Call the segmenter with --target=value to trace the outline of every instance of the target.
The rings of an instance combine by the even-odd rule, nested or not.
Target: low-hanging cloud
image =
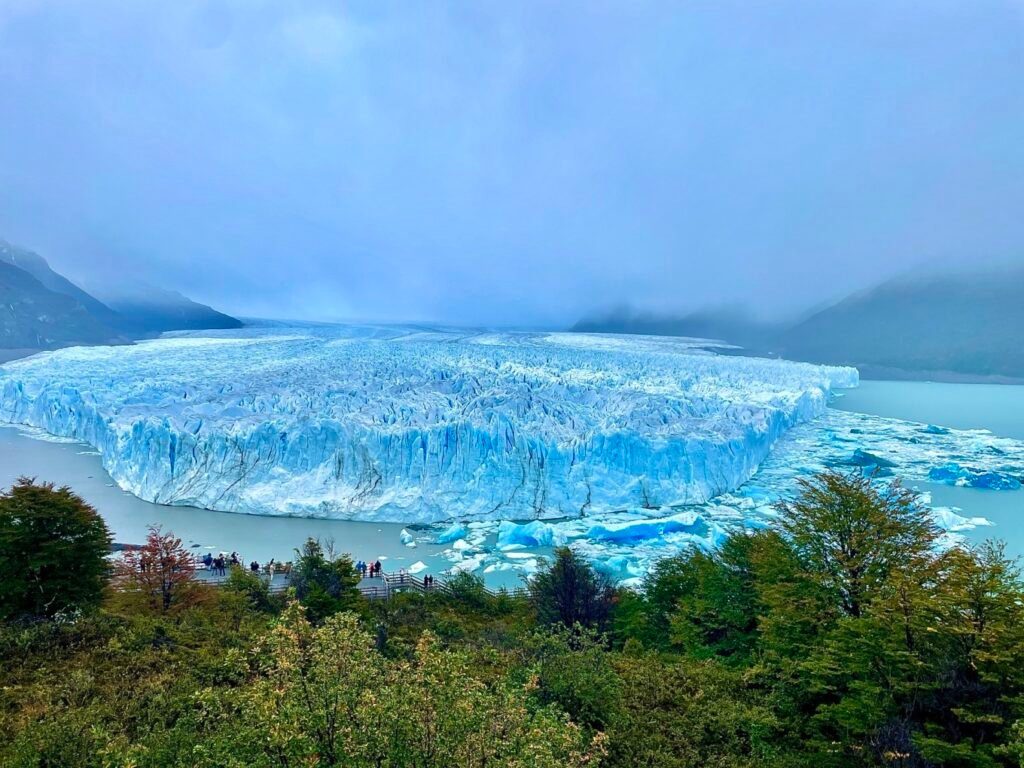
[[[237,313],[316,318],[426,319],[475,324],[561,324],[623,300],[655,311],[737,302],[771,313],[798,309],[933,259],[1020,258],[1024,241],[1024,79],[1024,21],[1012,2],[700,2],[434,3],[217,0],[145,3],[128,0],[18,0],[0,5],[0,236],[33,248],[70,274],[93,280],[132,273]]]

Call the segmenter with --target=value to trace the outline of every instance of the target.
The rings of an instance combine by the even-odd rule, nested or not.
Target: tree
[[[540,623],[547,625],[560,623],[570,628],[577,624],[587,627],[604,628],[609,620],[615,592],[608,578],[598,573],[586,562],[566,546],[555,550],[555,560],[539,570],[529,582],[528,590]]]
[[[583,768],[599,752],[600,742],[588,744],[577,727],[552,708],[531,706],[527,690],[504,679],[489,684],[475,674],[468,653],[444,650],[428,635],[423,636],[410,660],[391,661],[378,652],[351,612],[328,617],[321,627],[313,627],[297,605],[292,605],[259,648],[253,682],[230,697],[239,707],[221,732],[207,735],[189,758],[192,765],[301,766],[497,766],[549,768]],[[199,699],[204,723],[218,720],[217,709],[224,705],[213,691]]]
[[[894,481],[880,486],[859,472],[845,473],[830,471],[798,481],[801,492],[797,499],[779,504],[781,527],[809,573],[834,597],[838,608],[847,616],[858,618],[895,570],[911,568],[928,560],[940,532],[925,509],[917,503],[915,494]]]
[[[193,604],[203,592],[194,578],[195,566],[194,557],[184,548],[181,539],[169,532],[164,534],[159,526],[149,526],[146,543],[142,547],[124,552],[115,569],[117,583],[120,588],[141,595],[154,610],[168,611],[173,607]]]
[[[729,659],[733,663],[746,663],[755,650],[758,637],[759,617],[762,609],[757,587],[760,566],[786,546],[776,533],[765,530],[748,534],[739,533],[730,537],[714,553],[695,548],[676,560],[671,571],[663,567],[654,571],[652,598],[664,601],[668,594],[676,593],[674,609],[670,622],[672,642],[699,658],[713,656]],[[659,618],[667,609],[659,605]]]
[[[0,618],[51,617],[61,612],[95,606],[101,599],[107,575],[111,537],[105,524],[95,510],[67,487],[56,488],[51,484],[37,484],[32,480],[22,477],[10,490],[0,496]]]
[[[350,557],[346,555],[335,556],[329,551],[325,552],[324,547],[318,539],[309,538],[301,551],[296,551],[297,559],[291,573],[291,582],[296,591],[296,595],[307,610],[310,621],[319,622],[340,611],[354,608],[358,603],[360,595],[357,588],[360,578]]]

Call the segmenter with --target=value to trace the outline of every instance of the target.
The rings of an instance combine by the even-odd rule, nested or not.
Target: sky
[[[415,320],[477,325],[558,326],[615,305],[665,313],[729,303],[767,316],[794,312],[934,261],[969,266],[980,260],[1024,260],[1024,0],[704,0],[414,1],[152,0],[0,0],[0,237],[42,253],[60,271],[89,284],[141,278],[241,315],[314,319]]]

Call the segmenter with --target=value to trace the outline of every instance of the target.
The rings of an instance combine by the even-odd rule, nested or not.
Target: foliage
[[[455,580],[452,588],[367,604],[356,591],[348,563],[313,543],[299,555],[298,602],[285,607],[258,576],[235,569],[223,588],[172,594],[167,610],[159,581],[141,587],[138,574],[160,575],[160,565],[121,575],[99,609],[43,622],[0,621],[0,766],[451,766],[455,765],[770,768],[1021,766],[1024,759],[1024,587],[1019,570],[998,545],[939,550],[933,528],[900,488],[851,475],[828,474],[801,485],[799,496],[780,510],[781,530],[739,534],[711,552],[696,549],[658,564],[640,591],[610,590],[583,560],[563,550],[532,584],[529,599],[490,595],[473,576]]]
[[[0,495],[0,619],[41,618],[95,606],[101,599],[108,567],[107,557],[111,539],[106,526],[95,510],[66,487],[55,489],[52,484],[38,484],[23,477],[8,491]]]
[[[463,652],[444,651],[425,634],[411,660],[391,661],[378,653],[352,613],[334,615],[316,629],[294,605],[257,649],[254,681],[238,693],[238,718],[232,718],[232,727],[205,741],[197,757],[197,765],[305,766],[414,765],[584,766],[590,762],[601,743],[587,745],[576,727],[553,709],[530,707],[526,690],[506,682],[489,685],[473,674],[470,657]]]
[[[793,501],[780,503],[781,527],[807,571],[829,593],[832,604],[847,616],[859,617],[873,598],[878,595],[893,571],[917,567],[930,559],[939,532],[926,510],[917,503],[915,495],[895,482],[880,487],[869,478],[857,471],[847,474],[832,471],[797,481],[801,494]]]
[[[621,682],[612,665],[612,657],[607,651],[607,643],[596,631],[584,629],[578,625],[572,629],[559,626],[535,632],[526,638],[523,644],[523,664],[535,678],[534,696],[541,704],[554,704],[569,715],[574,722],[593,731],[605,731],[616,720],[622,704],[623,691]]]
[[[156,527],[151,526],[148,531],[146,543],[138,548],[125,551],[114,567],[115,584],[120,591],[138,596],[152,609],[165,611],[195,602],[203,598],[208,592],[194,580],[195,564],[192,554],[184,548],[181,539]]]
[[[317,539],[310,538],[296,555],[296,561],[292,569],[291,580],[297,596],[305,607],[310,620],[316,623],[342,610],[350,610],[357,606],[359,597],[357,586],[360,580],[351,558],[347,555],[336,556]]]
[[[606,628],[610,619],[614,597],[614,590],[609,580],[602,574],[597,573],[584,559],[566,547],[555,549],[553,562],[547,564],[536,573],[529,583],[529,593],[540,623],[546,625],[560,624],[570,628],[578,624],[585,627]]]

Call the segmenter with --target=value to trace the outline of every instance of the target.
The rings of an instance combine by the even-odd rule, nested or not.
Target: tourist
[[[202,559],[202,562],[206,570],[211,570],[213,566],[213,557],[211,553],[207,552]]]
[[[240,565],[240,561],[237,552],[232,552],[230,559],[230,565],[235,566]]]
[[[250,565],[250,569],[252,573],[258,573],[259,571],[259,566],[258,562],[254,560]]]

